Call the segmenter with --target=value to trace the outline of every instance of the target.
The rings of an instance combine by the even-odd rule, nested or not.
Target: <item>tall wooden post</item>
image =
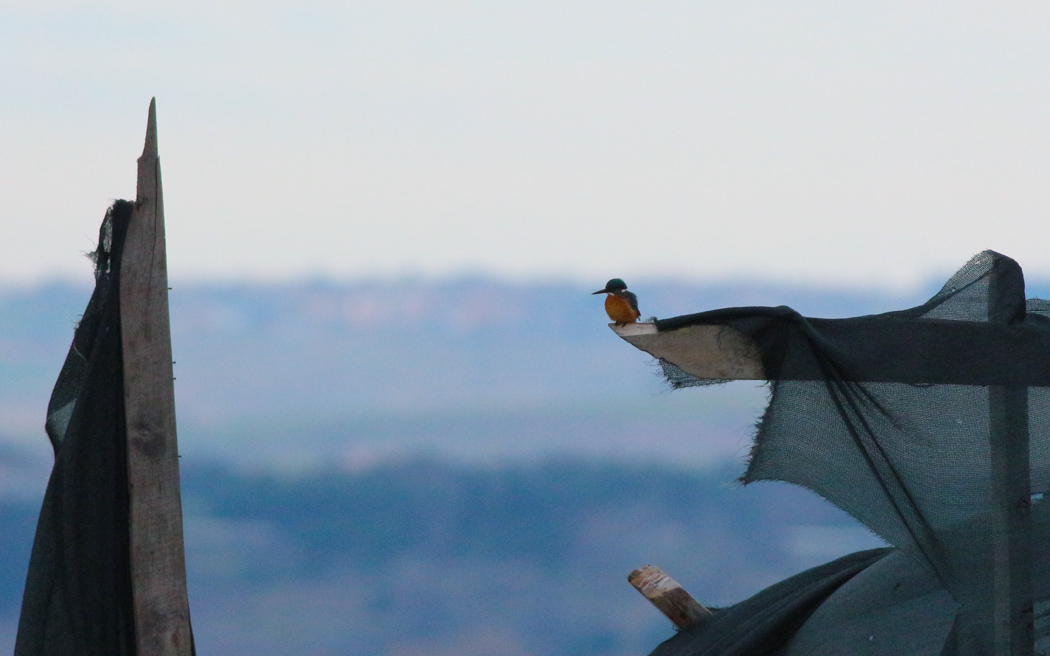
[[[144,150],[138,161],[137,199],[127,234],[120,270],[121,323],[124,370],[124,393],[128,448],[128,476],[130,495],[130,548],[136,636],[138,656],[189,656],[192,648],[185,565],[168,303],[165,234],[154,98],[150,105]]]
[[[1033,607],[1030,451],[1028,389],[1025,385],[990,385],[989,390],[989,430],[992,490],[994,497],[994,523],[992,612],[994,649],[996,654],[1007,656],[1031,656],[1034,650]],[[1015,318],[1012,314],[1018,310],[999,290],[1005,283],[1001,278],[1012,272],[997,271],[990,279],[988,318],[990,323],[1006,324]]]

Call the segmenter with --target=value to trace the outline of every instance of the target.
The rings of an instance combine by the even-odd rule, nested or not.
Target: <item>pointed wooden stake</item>
[[[191,636],[186,580],[168,303],[164,220],[154,98],[150,105],[144,150],[138,161],[137,197],[124,248],[120,271],[121,322],[124,368],[124,393],[128,446],[128,475],[130,494],[130,547],[136,635],[138,656],[190,656]]]
[[[685,630],[702,620],[714,614],[698,602],[676,581],[656,566],[649,565],[632,571],[627,581],[679,628]]]

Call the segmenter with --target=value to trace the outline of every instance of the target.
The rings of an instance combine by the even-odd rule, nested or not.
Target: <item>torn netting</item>
[[[959,605],[944,654],[1031,654],[1034,641],[1050,642],[1050,628],[1040,615],[1050,604],[1050,501],[1041,501],[1050,486],[1050,303],[1038,300],[1025,301],[1022,269],[1011,259],[988,250],[972,259],[926,304],[909,310],[842,320],[806,319],[787,308],[733,308],[657,321],[658,331],[699,324],[729,325],[748,335],[757,346],[772,389],[769,404],[759,425],[744,481],[779,480],[807,487],[847,511],[919,564]],[[918,630],[904,622],[885,622],[885,633]],[[838,653],[873,653],[871,644],[857,645],[855,650],[840,644]]]
[[[96,287],[77,329],[48,406],[46,429],[55,452],[55,462],[40,514],[27,577],[14,656],[128,656],[136,654],[130,573],[126,440],[119,296],[120,258],[133,204],[128,201],[116,201],[105,216],[96,253]]]

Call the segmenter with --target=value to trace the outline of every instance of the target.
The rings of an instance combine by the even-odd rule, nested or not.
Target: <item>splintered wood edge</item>
[[[656,566],[648,565],[631,572],[627,578],[628,582],[679,628],[684,630],[689,628],[699,621],[711,616],[713,613],[698,602],[676,581]]]
[[[660,332],[653,323],[634,323],[622,325],[609,324],[611,329],[627,342],[657,358],[673,364],[688,373],[703,379],[741,380],[766,380],[757,346],[745,335],[730,326],[706,325],[696,325]]]
[[[120,270],[121,325],[124,363],[124,387],[130,508],[130,548],[133,600],[137,653],[143,656],[190,656],[192,645],[186,578],[171,352],[163,204],[157,142],[155,100],[150,104],[144,150],[138,161],[137,197],[128,229]]]

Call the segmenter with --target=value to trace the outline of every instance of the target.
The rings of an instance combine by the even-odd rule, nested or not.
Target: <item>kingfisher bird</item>
[[[635,294],[627,290],[627,284],[621,279],[615,278],[608,281],[604,289],[595,292],[591,295],[606,293],[605,309],[609,317],[619,326],[636,322],[640,315],[637,298]]]

